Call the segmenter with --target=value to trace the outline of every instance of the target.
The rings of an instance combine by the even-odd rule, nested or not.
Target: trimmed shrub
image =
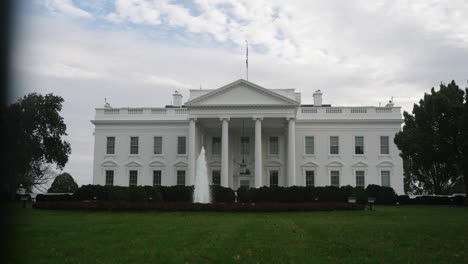
[[[192,202],[193,198],[193,191],[194,187],[192,186],[188,186],[176,185],[174,186],[158,186],[158,188],[162,196],[162,200],[164,201],[171,202]]]
[[[242,203],[251,203],[253,202],[253,198],[255,194],[255,189],[244,186],[241,186],[237,191],[237,202]]]
[[[419,196],[412,199],[411,200],[411,204],[426,205],[451,205],[451,200],[449,197],[443,196]]]
[[[36,197],[36,202],[56,201],[74,201],[74,196],[69,194],[58,194],[54,195],[38,194]]]
[[[353,189],[352,196],[356,198],[356,203],[361,204],[367,204],[368,202],[368,196],[366,190],[362,187],[358,186]]]
[[[159,187],[153,186],[144,186],[144,189],[146,193],[147,199],[149,201],[160,201],[162,200],[162,196],[159,190]]]
[[[234,191],[230,188],[223,187],[218,185],[211,185],[210,188],[212,200],[212,202],[219,202],[223,203],[234,202],[235,200],[235,195]]]
[[[341,191],[340,193],[340,188],[332,186],[326,186],[324,187],[315,187],[315,191],[317,200],[319,202],[346,202],[348,197],[344,197],[343,193]]]
[[[114,186],[110,189],[110,190],[108,198],[109,201],[128,201],[128,187]]]
[[[209,211],[232,212],[274,212],[297,211],[325,211],[348,210],[362,210],[366,207],[364,205],[343,203],[254,203],[222,203],[196,204],[189,202],[110,202],[106,201],[88,202],[38,202],[33,204],[33,208],[39,209],[56,210],[81,210],[104,211]]]
[[[411,200],[409,196],[407,195],[399,195],[398,198],[398,204],[401,205],[406,205],[411,203]]]
[[[278,198],[279,202],[292,203],[302,203],[306,201],[305,196],[306,198],[306,187],[298,186],[292,186],[290,187],[279,187],[277,195],[278,195]]]
[[[109,193],[112,187],[112,186],[90,185],[83,185],[74,193],[75,199],[79,201],[89,200],[93,200],[106,201],[109,199]]]
[[[372,185],[368,185],[366,189],[368,197],[372,197],[376,198],[375,204],[384,205],[395,205],[397,200],[397,195],[393,189],[394,188],[375,185],[370,184]]]
[[[146,189],[142,186],[130,186],[128,189],[128,201],[133,202],[140,202],[147,201],[147,196],[145,190]]]

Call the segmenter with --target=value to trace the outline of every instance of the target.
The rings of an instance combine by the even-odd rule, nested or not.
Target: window
[[[212,155],[220,155],[221,153],[221,138],[219,137],[213,137],[212,140]]]
[[[314,137],[312,136],[306,136],[305,139],[305,154],[309,154],[310,155],[314,154]]]
[[[389,154],[389,137],[387,136],[380,136],[380,154]]]
[[[272,170],[269,172],[270,176],[270,187],[277,186],[278,186],[278,171],[276,170]]]
[[[245,136],[241,137],[241,155],[249,155],[250,153],[250,138],[248,137],[243,137]]]
[[[129,173],[129,186],[135,186],[137,185],[137,181],[138,171],[136,170],[130,170]]]
[[[220,185],[221,178],[220,177],[220,170],[213,170],[212,173],[212,185]]]
[[[115,154],[115,137],[107,137],[106,154]]]
[[[153,186],[157,186],[161,185],[161,181],[162,171],[160,170],[154,170],[153,173]]]
[[[314,171],[312,170],[309,170],[305,171],[306,186],[312,186],[313,188],[314,184]]]
[[[177,140],[177,154],[184,155],[186,154],[186,137],[184,136],[179,136]]]
[[[382,181],[381,185],[383,186],[390,187],[390,171],[381,171],[381,181]]]
[[[278,155],[279,153],[279,138],[277,137],[269,137],[269,154],[272,155]]]
[[[114,171],[112,170],[106,170],[105,173],[105,185],[108,186],[113,186],[114,178]]]
[[[355,136],[355,154],[364,154],[364,137],[362,136]]]
[[[330,136],[330,154],[339,154],[339,137],[337,136]]]
[[[365,185],[365,172],[360,170],[355,172],[356,176],[356,186],[364,187]]]
[[[138,154],[139,148],[138,150],[139,146],[139,137],[131,137],[130,140],[130,154]]]
[[[157,136],[155,137],[154,138],[154,147],[153,154],[160,155],[158,154],[162,154],[162,138],[161,136]]]
[[[335,170],[334,170],[330,172],[331,176],[331,186],[339,187],[339,176],[340,172]]]
[[[186,174],[185,170],[178,170],[177,173],[177,185],[185,185],[185,174]]]

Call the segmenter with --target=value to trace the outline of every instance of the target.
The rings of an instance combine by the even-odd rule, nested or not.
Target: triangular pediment
[[[329,167],[343,167],[344,164],[342,162],[338,161],[333,161],[329,163],[326,165]]]
[[[302,164],[301,167],[317,167],[319,166],[315,163],[311,161],[309,161],[307,162]]]
[[[131,161],[129,162],[124,166],[129,167],[141,167],[142,165],[138,162],[135,161]]]
[[[367,163],[360,161],[352,165],[352,167],[367,167],[368,166]]]
[[[298,102],[285,96],[242,79],[234,82],[200,96],[189,101],[184,105],[189,106],[239,106],[253,105],[260,106],[294,106],[299,104]]]

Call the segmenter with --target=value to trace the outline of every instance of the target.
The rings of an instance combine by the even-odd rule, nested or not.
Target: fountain
[[[199,155],[197,161],[196,166],[195,183],[193,197],[193,203],[211,203],[211,196],[209,183],[208,176],[208,172],[207,168],[205,155],[205,151],[204,147],[202,147]]]

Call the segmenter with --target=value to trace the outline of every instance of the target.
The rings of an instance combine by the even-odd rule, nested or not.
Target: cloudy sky
[[[15,12],[13,47],[14,100],[28,92],[53,93],[65,98],[62,114],[68,127],[68,140],[72,147],[72,153],[65,170],[71,173],[80,185],[92,183],[93,137],[93,126],[90,122],[94,115],[94,108],[103,106],[105,97],[115,107],[156,107],[170,104],[172,92],[177,89],[187,98],[189,88],[216,88],[245,76],[245,39],[249,42],[249,80],[267,88],[295,88],[302,93],[302,103],[312,103],[312,92],[320,88],[324,93],[324,103],[335,105],[382,105],[393,96],[396,104],[407,110],[434,86],[454,80],[465,88],[468,77],[468,0],[437,1],[431,0],[314,1],[310,0],[287,1],[281,0],[195,0],[191,1],[147,0],[18,0]]]

